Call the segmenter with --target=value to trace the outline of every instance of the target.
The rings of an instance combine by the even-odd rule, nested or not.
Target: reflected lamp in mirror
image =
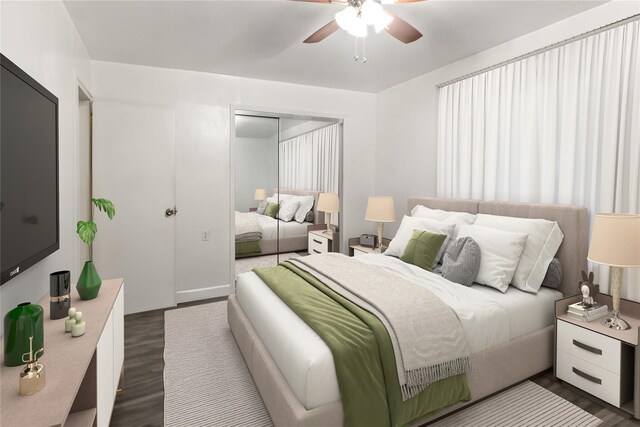
[[[259,201],[265,200],[268,196],[267,194],[267,190],[263,188],[258,188],[260,189],[256,189],[254,195],[254,200]]]
[[[383,236],[383,227],[385,222],[392,222],[396,221],[396,215],[394,201],[392,197],[388,196],[384,196],[380,197],[369,197],[365,217],[366,220],[376,222],[378,226],[378,246],[375,250],[382,252],[383,248],[382,244]]]
[[[588,260],[594,263],[610,266],[610,283],[613,302],[613,309],[612,316],[604,320],[603,324],[608,327],[619,330],[629,329],[629,324],[619,317],[621,287],[622,283],[623,268],[635,268],[640,267],[640,214],[625,214],[605,213],[596,215],[593,226],[588,255]]]
[[[325,219],[327,226],[326,234],[331,235],[332,233],[330,226],[332,222],[332,214],[340,212],[340,203],[338,195],[335,193],[320,193],[317,208],[318,211],[324,212],[329,214],[328,220]]]

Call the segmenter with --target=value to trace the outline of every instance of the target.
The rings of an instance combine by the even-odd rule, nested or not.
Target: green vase
[[[26,302],[20,304],[15,308],[7,313],[4,319],[4,362],[5,366],[18,366],[24,364],[22,355],[29,352],[29,338],[33,336],[33,351],[43,348],[44,344],[43,323],[44,319],[43,308],[39,305]]]
[[[92,261],[86,261],[76,285],[77,290],[81,300],[90,300],[97,297],[102,281]]]

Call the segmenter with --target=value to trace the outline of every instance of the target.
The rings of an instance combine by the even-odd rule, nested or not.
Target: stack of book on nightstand
[[[596,303],[592,305],[586,305],[581,302],[580,302],[569,305],[567,313],[568,317],[578,320],[588,322],[601,318],[609,314],[608,306]]]

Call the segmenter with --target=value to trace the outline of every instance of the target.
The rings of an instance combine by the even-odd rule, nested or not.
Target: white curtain
[[[591,219],[599,212],[640,212],[640,22],[636,20],[625,24],[463,80],[441,88],[439,101],[437,189],[440,197],[449,197],[568,204],[588,207]],[[637,269],[626,269],[623,295],[640,301],[640,274]],[[604,291],[608,291],[608,269],[593,265]]]
[[[280,176],[279,185],[282,189],[316,191],[338,193],[339,171],[339,147],[340,131],[339,124],[334,124],[279,143],[280,166],[279,164]]]

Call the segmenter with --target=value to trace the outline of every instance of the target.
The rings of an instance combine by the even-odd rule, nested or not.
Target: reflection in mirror
[[[341,139],[342,135],[341,125],[335,121],[320,120],[290,116],[282,117],[265,117],[265,114],[244,112],[236,114],[235,152],[236,156],[235,189],[235,261],[236,275],[250,271],[256,267],[272,266],[291,258],[324,252],[337,251],[339,247],[340,201],[339,197],[341,173],[340,168]]]
[[[279,186],[281,194],[293,194],[299,197],[313,198],[311,213],[303,223],[306,227],[306,241],[300,241],[301,246],[306,244],[304,251],[309,254],[339,251],[339,222],[340,202],[339,198],[340,182],[341,125],[335,121],[306,120],[283,118],[280,122],[279,166]],[[301,250],[300,245],[287,247],[285,241],[293,243],[292,233],[288,233],[286,237],[280,240],[281,253]]]
[[[275,216],[277,206],[268,207],[268,198],[278,186],[278,118],[243,115],[235,115],[235,147],[236,157],[235,180],[235,244],[236,274],[250,271],[256,267],[272,266],[277,264],[277,222]]]

